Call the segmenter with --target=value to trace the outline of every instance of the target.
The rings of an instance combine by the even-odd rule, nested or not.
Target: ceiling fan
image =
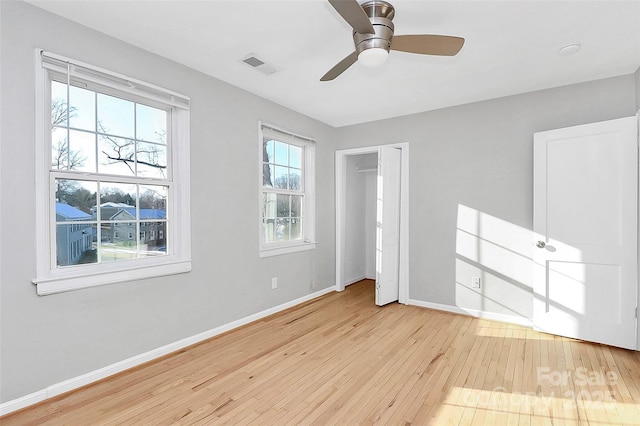
[[[392,20],[395,14],[395,9],[390,3],[380,0],[368,1],[360,5],[356,0],[329,0],[329,2],[342,17],[353,29],[353,38],[356,50],[339,62],[322,77],[319,81],[329,81],[335,79],[357,61],[369,66],[375,66],[384,62],[387,58],[389,50],[401,51],[410,53],[447,56],[454,56],[459,52],[465,42],[464,38],[452,36],[423,34],[417,35],[394,35],[394,27]]]

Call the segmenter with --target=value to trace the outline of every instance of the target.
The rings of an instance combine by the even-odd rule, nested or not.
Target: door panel
[[[548,215],[547,232],[562,241],[583,244],[620,244],[620,238],[622,213],[621,209],[622,169],[617,166],[623,161],[624,145],[620,138],[600,135],[588,135],[567,140],[555,141],[547,144],[547,171],[548,181],[554,184],[547,186],[547,209]]]
[[[539,236],[538,248],[534,252],[535,267],[534,286],[534,325],[536,329],[556,334],[629,348],[636,348],[637,258],[637,121],[635,117],[537,133],[534,137],[534,230]]]
[[[400,204],[401,150],[393,147],[381,147],[379,154],[378,179],[377,186],[377,224],[376,247],[377,254],[376,259],[376,286],[375,301],[377,305],[384,305],[398,300],[399,296],[399,240]]]

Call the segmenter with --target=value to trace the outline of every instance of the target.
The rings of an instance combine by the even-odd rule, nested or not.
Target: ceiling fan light
[[[371,67],[379,66],[387,60],[388,56],[388,51],[383,48],[379,48],[375,47],[364,50],[358,54],[358,60],[361,64],[366,66]]]

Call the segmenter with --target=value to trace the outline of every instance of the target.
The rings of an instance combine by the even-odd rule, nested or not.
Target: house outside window
[[[38,274],[34,281],[40,295],[103,284],[190,271],[189,177],[189,99],[182,95],[118,74],[51,53],[38,50],[36,54],[37,88],[37,233],[46,237],[39,240],[37,256]],[[157,231],[161,229],[164,235],[157,239],[148,238],[151,230]]]
[[[259,205],[260,211],[260,257],[289,253],[315,248],[315,143],[313,139],[292,133],[267,124],[259,123],[259,133],[260,177],[259,181],[260,193]]]

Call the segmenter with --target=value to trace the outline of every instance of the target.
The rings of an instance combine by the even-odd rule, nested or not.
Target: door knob
[[[542,249],[543,248],[547,245],[546,244],[544,241],[538,241],[536,244],[537,247]]]

